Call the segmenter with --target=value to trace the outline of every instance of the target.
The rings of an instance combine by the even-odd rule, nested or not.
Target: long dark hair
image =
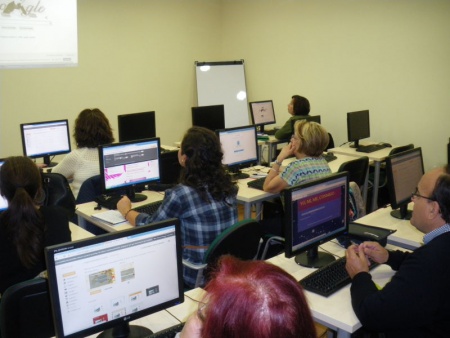
[[[39,170],[33,161],[26,157],[9,157],[5,161],[0,170],[0,190],[2,195],[7,199],[9,206],[1,215],[1,230],[14,245],[16,247],[19,258],[23,265],[28,268],[32,267],[43,256],[43,248],[45,225],[42,215],[37,208],[37,201],[41,199],[43,193],[40,173]]]
[[[87,147],[88,148],[95,148],[103,144],[113,143],[114,139],[111,127],[109,121],[102,111],[97,108],[92,109],[86,109],[80,112],[75,122],[74,135],[73,135],[79,148]]]
[[[237,187],[226,172],[222,162],[223,154],[219,140],[216,134],[208,129],[200,127],[192,127],[185,134],[181,144],[181,153],[187,156],[184,167],[181,172],[180,179],[180,183],[195,188],[200,194],[203,200],[209,201],[208,192],[214,200],[218,201],[225,200],[229,197],[236,195],[237,191]]]

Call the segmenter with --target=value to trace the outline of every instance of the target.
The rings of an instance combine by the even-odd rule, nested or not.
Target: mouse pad
[[[380,242],[385,240],[388,236],[397,230],[393,230],[377,227],[351,222],[349,225],[348,235],[352,237],[360,238],[360,239],[376,241]]]

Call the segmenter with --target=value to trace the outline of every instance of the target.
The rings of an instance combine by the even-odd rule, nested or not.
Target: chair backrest
[[[36,278],[34,279],[25,281],[14,285],[10,287],[3,293],[0,304],[0,329],[2,338],[45,338],[55,336],[47,280],[43,278]]]
[[[331,149],[335,147],[333,138],[331,134],[329,133],[328,132],[329,138],[329,142],[325,150],[327,150]]]
[[[409,144],[407,145],[401,146],[393,148],[389,153],[389,155],[392,155],[409,150],[414,149],[414,144]]]
[[[58,173],[41,173],[42,183],[43,189],[45,193],[45,199],[43,204],[46,206],[58,206],[64,208],[67,212],[70,219],[75,213],[75,207],[76,205],[75,198],[66,177]]]
[[[102,190],[101,179],[100,175],[96,175],[91,177],[84,181],[80,187],[78,195],[76,201],[77,204],[85,203],[89,202],[94,201],[96,197],[102,194]]]
[[[337,171],[340,172],[347,171],[349,174],[349,181],[353,181],[357,183],[360,187],[364,185],[368,172],[369,162],[369,158],[365,156],[358,158],[342,163]]]
[[[251,219],[247,219],[238,222],[223,232],[214,240],[205,254],[204,259],[204,263],[208,264],[208,270],[212,267],[219,257],[225,254],[229,254],[243,260],[251,260],[256,258],[258,251],[262,234],[261,226],[258,221]]]

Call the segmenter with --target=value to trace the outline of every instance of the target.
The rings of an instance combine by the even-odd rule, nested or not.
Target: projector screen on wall
[[[77,0],[0,0],[0,68],[57,67],[76,66],[78,62],[77,27]]]

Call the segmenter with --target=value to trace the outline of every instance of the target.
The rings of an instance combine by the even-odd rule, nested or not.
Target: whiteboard
[[[216,62],[195,62],[196,70],[197,90],[198,106],[223,104],[225,109],[225,127],[228,128],[242,126],[250,124],[245,78],[244,63],[243,59],[238,61]]]

